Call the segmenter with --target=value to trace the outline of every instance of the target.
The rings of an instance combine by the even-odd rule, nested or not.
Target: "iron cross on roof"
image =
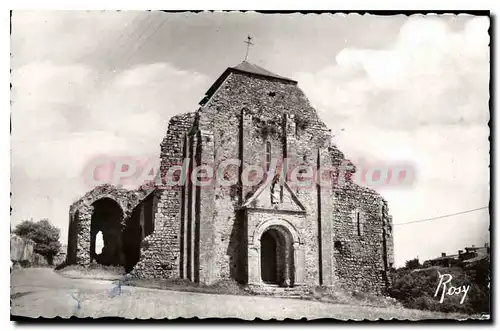
[[[252,41],[252,37],[250,35],[248,36],[246,41],[243,41],[247,44],[247,48],[245,57],[245,61],[247,60],[249,51],[251,45],[252,45],[254,44],[250,41]]]

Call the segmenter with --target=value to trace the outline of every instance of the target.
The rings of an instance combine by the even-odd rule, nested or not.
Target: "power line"
[[[155,21],[151,20],[148,26],[144,29],[142,31],[136,39],[136,43],[139,43],[138,47],[135,47],[135,49],[131,48],[132,53],[129,53],[129,55],[124,62],[116,61],[118,63],[122,66],[127,67],[129,66],[129,62],[145,45],[158,31],[167,21],[166,16],[162,21],[154,30],[150,29]],[[102,76],[99,82],[97,82],[101,84],[99,86],[101,90],[105,90],[112,81],[112,80],[116,74],[115,70],[116,66],[115,66],[112,71],[107,72],[104,76]],[[142,39],[142,38],[148,31],[149,35]],[[125,56],[125,53],[121,54]]]
[[[122,38],[128,33],[127,28],[125,28],[120,35],[114,42],[115,46],[109,48],[107,53],[104,55],[104,59],[105,59],[107,64],[109,64],[109,61],[112,60],[112,54],[115,50],[120,48],[124,46],[128,46],[127,43],[128,40],[122,41]],[[139,12],[134,16],[133,20],[128,23],[127,22],[127,27],[130,26],[133,28],[132,32],[128,35],[127,39],[133,38],[131,37],[134,36],[138,29],[134,28],[134,26],[141,26],[142,21],[146,20],[146,16],[142,17],[137,24],[138,25],[135,25],[135,22],[139,19],[141,12]]]
[[[129,61],[135,56],[137,52],[141,50],[144,46],[158,31],[167,21],[166,17],[164,17],[160,24],[155,27],[157,28],[150,29],[154,24],[154,20],[150,20],[149,24],[140,32],[138,37],[136,32],[140,29],[139,26],[144,20],[137,23],[138,27],[128,37],[126,43],[122,43],[121,47],[126,46],[130,44],[139,46],[130,48],[121,54],[121,60],[119,56],[115,61],[115,65],[112,70],[108,71],[94,79],[94,83],[95,87],[99,87],[100,92],[104,90],[112,83],[112,79],[115,78],[116,74],[115,68],[117,67],[116,63],[124,67],[129,67]],[[127,43],[132,37],[133,35],[136,41],[133,43]],[[125,54],[129,52],[129,56],[123,62]],[[91,107],[92,101],[87,103],[87,107]]]
[[[464,214],[481,210],[489,208],[488,206],[484,206],[486,207],[475,208],[477,209],[472,209],[464,211],[451,214],[448,214],[431,218],[426,219],[422,219],[414,221],[404,223],[392,224],[395,226],[411,224],[416,223],[424,222],[439,219],[454,216]]]
[[[128,46],[134,45],[139,42],[142,37],[146,32],[153,25],[154,21],[150,20],[147,25],[147,26],[142,29],[140,25],[144,21],[146,21],[147,17],[145,17],[138,22],[135,29],[128,36],[125,41],[120,44],[116,49],[124,48],[124,51],[112,62],[112,56],[105,60],[108,65],[112,65],[112,69],[99,76],[94,79],[94,84],[100,87],[107,84],[116,74],[115,70],[117,66],[124,64],[121,61],[124,57],[130,51],[134,52],[133,46],[131,47]],[[131,39],[135,39],[135,42],[130,42]],[[138,30],[142,30],[142,31],[137,35]],[[128,56],[126,63],[130,58]]]
[[[165,16],[164,18],[160,24],[155,28],[151,34],[144,39],[143,40],[142,42],[125,61],[125,65],[128,65],[131,58],[139,52],[146,44],[159,30],[162,26],[166,23],[167,19]]]

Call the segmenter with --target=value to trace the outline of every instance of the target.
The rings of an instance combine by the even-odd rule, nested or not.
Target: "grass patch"
[[[107,266],[95,264],[88,265],[90,266],[72,265],[66,266],[62,268],[56,269],[56,272],[62,276],[69,278],[84,279],[114,280],[118,280],[125,274],[125,270],[123,267],[115,266]]]
[[[280,296],[280,294],[264,293],[259,293],[252,290],[245,286],[240,284],[233,280],[221,280],[211,285],[207,285],[196,283],[183,279],[135,279],[131,278],[120,281],[122,285],[134,286],[139,287],[187,292],[192,292],[214,294],[242,295],[247,296],[251,295],[270,296]],[[365,306],[380,307],[384,308],[389,307],[400,308],[403,306],[392,298],[378,296],[355,292],[349,295],[345,293],[328,287],[317,286],[315,287],[306,287],[302,289],[300,297],[293,297],[298,299],[359,306]],[[118,280],[114,282],[118,285]]]
[[[384,308],[388,308],[392,307],[397,308],[401,308],[403,305],[393,298],[375,295],[356,291],[349,293],[344,291],[340,291],[334,288],[322,286],[316,286],[314,287],[309,287],[304,289],[301,299],[318,301],[322,302],[360,306],[367,306]]]
[[[183,279],[127,279],[120,282],[124,285],[140,287],[156,289],[180,291],[185,292],[191,292],[215,294],[244,295],[251,295],[239,284],[233,280],[220,280],[211,285],[207,285],[196,283]]]

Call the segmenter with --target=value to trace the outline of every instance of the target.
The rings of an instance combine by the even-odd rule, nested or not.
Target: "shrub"
[[[414,258],[414,259],[409,260],[405,262],[405,267],[408,269],[417,269],[422,267],[422,265],[420,263],[418,258]]]
[[[475,313],[484,313],[489,311],[489,287],[477,283],[474,277],[478,272],[471,270],[467,270],[457,267],[450,268],[434,267],[424,269],[416,270],[404,268],[399,269],[394,272],[392,276],[392,285],[390,291],[390,295],[402,303],[404,307],[409,308],[446,312]],[[441,292],[435,298],[436,289],[439,284],[439,275],[438,270],[442,274],[451,274],[453,278],[450,285],[457,286],[469,285],[470,287],[464,302],[461,304],[462,295],[446,295],[442,303],[440,302],[441,296]]]
[[[13,232],[19,236],[33,240],[35,243],[34,252],[39,254],[45,257],[50,265],[54,256],[59,253],[61,246],[59,241],[60,231],[57,227],[53,226],[47,219],[43,219],[37,222],[29,221],[24,221],[16,226]]]

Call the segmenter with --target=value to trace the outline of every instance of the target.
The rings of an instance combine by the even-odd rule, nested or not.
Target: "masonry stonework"
[[[356,185],[351,179],[356,169],[331,142],[331,133],[293,80],[278,76],[247,61],[233,68],[228,68],[206,93],[197,111],[171,117],[165,138],[161,144],[161,171],[163,182],[145,197],[118,196],[113,197],[123,211],[122,228],[144,229],[145,224],[151,223],[149,234],[141,230],[137,262],[130,273],[140,278],[182,278],[209,284],[224,279],[234,279],[240,283],[262,286],[272,283],[282,286],[322,285],[381,294],[388,288],[393,258],[392,220],[385,200],[376,191]],[[76,233],[76,249],[67,247],[77,253],[73,263],[88,264],[90,259],[89,223],[92,217],[96,193],[91,193],[89,201],[72,207],[70,231]],[[334,171],[330,186],[293,180],[295,176],[304,179],[313,177],[305,169],[338,168],[345,165],[345,171]],[[250,175],[249,167],[271,170],[273,162],[278,162],[278,172],[253,183],[241,179]],[[279,181],[279,169],[288,169],[291,180]],[[223,186],[215,177],[232,182]],[[149,213],[148,221],[144,221],[144,213]],[[229,164],[236,159],[240,164]]]

